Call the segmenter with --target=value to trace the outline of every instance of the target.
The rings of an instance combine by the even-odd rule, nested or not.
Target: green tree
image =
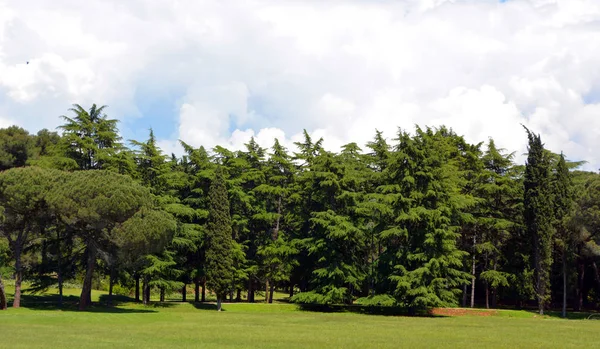
[[[144,188],[129,177],[106,171],[78,171],[70,174],[67,180],[53,187],[48,199],[49,204],[55,210],[63,223],[76,232],[85,245],[87,258],[86,269],[80,301],[79,308],[84,309],[91,304],[92,277],[97,264],[98,253],[107,254],[113,253],[116,238],[114,229],[120,224],[125,222],[143,208],[154,208],[154,200],[148,189]]]
[[[59,128],[63,130],[63,140],[66,146],[66,155],[70,158],[76,161],[80,169],[84,170],[95,169],[104,169],[121,147],[117,126],[118,120],[114,119],[109,119],[104,113],[106,106],[97,107],[94,103],[89,111],[77,104],[73,104],[73,108],[69,109],[74,115],[73,117],[61,116],[61,118],[67,122]]]
[[[395,195],[395,223],[381,234],[387,241],[387,250],[394,255],[393,263],[394,271],[391,277],[395,287],[394,292],[399,302],[411,309],[453,305],[457,304],[457,297],[461,292],[460,287],[469,280],[469,275],[461,270],[466,253],[457,248],[460,226],[465,210],[473,204],[473,199],[461,193],[462,179],[455,160],[451,156],[456,135],[443,127],[437,130],[417,128],[414,138],[400,131],[397,144],[390,167],[396,175],[399,196]]]
[[[562,309],[561,316],[566,319],[567,303],[567,276],[568,256],[572,251],[574,236],[570,222],[573,215],[573,185],[571,175],[566,163],[564,155],[561,153],[560,157],[555,169],[554,173],[552,186],[554,207],[554,225],[556,240],[556,244],[560,253],[562,268],[563,290]]]
[[[227,293],[232,287],[234,269],[232,252],[233,246],[231,221],[228,196],[222,167],[218,167],[215,173],[215,177],[211,185],[209,192],[209,213],[206,232],[206,268],[207,286],[217,295],[217,309],[221,311],[221,301],[225,298]]]
[[[544,313],[544,308],[549,297],[548,291],[550,284],[550,270],[552,263],[552,251],[554,230],[552,225],[553,219],[553,209],[551,193],[550,161],[540,137],[527,129],[529,143],[524,182],[524,221],[528,235],[531,239],[533,250],[533,259],[535,274],[535,290],[540,315]]]
[[[15,292],[13,307],[20,307],[21,299],[21,289],[23,278],[23,270],[22,257],[25,250],[31,247],[33,238],[40,235],[43,228],[42,224],[46,221],[43,217],[48,214],[47,195],[53,186],[58,184],[59,175],[57,172],[33,167],[11,169],[0,173],[0,206],[2,210],[2,220],[0,224],[0,232],[8,241],[12,256],[15,262]]]
[[[35,138],[24,129],[17,126],[11,126],[7,128],[0,129],[0,171],[15,167],[22,167],[26,165],[29,159],[33,158],[35,155]]]

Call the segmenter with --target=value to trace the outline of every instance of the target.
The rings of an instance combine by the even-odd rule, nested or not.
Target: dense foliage
[[[337,153],[323,148],[323,139],[314,140],[306,132],[293,153],[276,140],[270,149],[262,148],[251,138],[243,150],[233,151],[220,146],[210,150],[181,142],[186,154],[168,156],[161,151],[151,130],[147,141],[130,141],[131,150],[121,143],[116,121],[104,115],[105,107],[92,106],[89,111],[76,104],[58,133],[43,130],[34,135],[15,126],[0,130],[0,204],[2,211],[0,234],[0,281],[13,276],[17,292],[12,306],[19,306],[21,283],[28,280],[36,291],[69,281],[82,284],[81,309],[90,304],[90,289],[100,286],[93,280],[108,278],[109,290],[125,290],[137,299],[148,303],[154,289],[163,301],[166,293],[181,292],[185,301],[187,285],[195,285],[196,301],[205,300],[205,292],[214,292],[219,300],[254,301],[256,292],[264,292],[269,303],[275,289],[288,291],[293,302],[331,304],[399,305],[413,311],[424,308],[457,305],[494,307],[499,304],[521,306],[537,304],[541,313],[547,307],[595,308],[600,304],[600,273],[598,269],[600,230],[600,175],[576,170],[579,165],[545,149],[540,135],[527,130],[522,135],[530,140],[526,165],[514,164],[513,154],[497,148],[493,140],[473,145],[446,127],[399,130],[394,140],[386,140],[379,131],[363,151],[356,142],[345,145]]]

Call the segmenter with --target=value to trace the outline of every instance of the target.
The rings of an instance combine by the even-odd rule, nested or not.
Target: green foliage
[[[4,266],[32,281],[34,289],[43,290],[72,277],[89,288],[96,276],[132,285],[132,275],[163,294],[190,284],[205,285],[221,299],[247,291],[251,303],[257,290],[276,292],[285,288],[294,302],[326,304],[396,305],[416,311],[430,307],[454,305],[469,286],[476,302],[480,302],[485,287],[486,300],[522,303],[536,296],[542,304],[565,293],[556,286],[560,272],[568,276],[570,299],[588,306],[600,298],[589,272],[597,269],[600,223],[600,175],[573,171],[582,162],[570,162],[544,149],[540,137],[528,131],[530,146],[527,166],[513,164],[513,154],[497,148],[492,139],[487,145],[470,143],[445,127],[399,131],[397,139],[389,143],[378,130],[364,153],[357,143],[347,143],[338,153],[323,149],[323,139],[313,140],[306,130],[292,157],[277,139],[270,151],[261,147],[252,137],[242,150],[232,151],[221,146],[208,150],[181,142],[185,156],[164,155],[152,130],[145,141],[130,141],[132,150],[121,145],[116,121],[104,115],[105,108],[94,105],[87,110],[75,104],[59,133],[43,130],[34,135],[17,127],[0,130],[0,169],[33,165],[0,173],[0,205],[4,209],[0,232],[10,247]],[[554,251],[564,265],[553,264]]]
[[[17,126],[11,126],[11,127],[0,129],[0,171],[15,167],[22,167],[26,165],[29,159],[34,156],[35,139],[29,133],[29,132]]]
[[[389,307],[397,305],[397,302],[395,298],[389,295],[377,295],[365,297],[360,298],[356,300],[356,304],[367,306],[380,306]]]
[[[466,253],[456,248],[461,220],[466,211],[474,202],[472,198],[461,193],[461,178],[458,166],[452,155],[452,144],[458,136],[443,128],[437,130],[417,128],[417,135],[411,139],[407,133],[400,132],[396,151],[390,165],[390,170],[394,176],[399,176],[399,195],[395,202],[395,215],[394,224],[382,233],[388,244],[389,253],[393,253],[394,272],[390,278],[395,284],[394,292],[400,304],[415,308],[423,308],[439,306],[450,306],[456,304],[457,296],[462,291],[458,288],[468,281],[468,275],[462,271],[463,259]]]
[[[533,248],[533,259],[535,274],[535,289],[541,315],[544,307],[549,298],[548,290],[550,285],[550,270],[552,263],[552,250],[554,229],[552,225],[553,219],[553,211],[550,175],[550,164],[548,155],[545,151],[540,136],[534,134],[526,129],[529,141],[528,152],[524,181],[524,219],[527,233],[531,240]]]
[[[233,258],[232,253],[233,247],[231,221],[229,209],[229,202],[222,168],[218,167],[209,191],[209,214],[206,232],[206,271],[207,285],[219,298],[224,299],[228,291],[231,289],[234,276]]]
[[[114,119],[109,119],[104,113],[106,106],[97,107],[94,103],[89,110],[89,111],[77,104],[73,104],[73,108],[69,109],[74,115],[73,117],[61,116],[66,123],[59,128],[63,131],[63,140],[67,157],[76,161],[80,169],[84,170],[95,169],[102,169],[107,167],[121,148],[120,139],[117,127],[118,120]]]

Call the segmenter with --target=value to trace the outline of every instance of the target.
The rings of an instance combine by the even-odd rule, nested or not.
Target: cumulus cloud
[[[72,0],[14,2],[0,0],[0,97],[0,114],[27,128],[54,127],[70,103],[98,103],[110,105],[111,117],[143,118],[136,92],[142,86],[159,92],[171,88],[181,92],[172,105],[175,115],[165,115],[166,122],[178,124],[170,138],[160,141],[166,151],[180,153],[176,139],[208,147],[220,144],[239,149],[253,135],[261,146],[269,147],[275,137],[291,148],[305,127],[314,137],[325,137],[325,145],[334,150],[350,140],[363,144],[372,138],[376,128],[392,139],[399,127],[410,130],[416,125],[448,125],[474,143],[493,137],[499,145],[518,154],[525,152],[526,140],[521,123],[540,133],[550,150],[565,152],[571,159],[588,159],[591,170],[600,166],[597,135],[600,130],[600,66],[596,65],[600,55],[600,2],[593,0],[497,0],[311,1],[252,0],[243,2],[178,0],[173,2]]]

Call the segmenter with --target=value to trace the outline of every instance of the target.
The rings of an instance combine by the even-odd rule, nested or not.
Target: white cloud
[[[511,0],[501,4],[496,0],[314,1],[293,1],[254,0],[245,2],[179,0],[175,2],[72,0],[14,2],[0,0],[0,94],[0,113],[29,128],[54,127],[71,102],[109,104],[111,115],[141,117],[135,96],[141,86],[160,91],[171,87],[183,92],[173,109],[178,111],[176,134],[160,143],[166,150],[180,152],[176,139],[209,147],[220,143],[238,149],[253,135],[260,145],[269,147],[276,136],[289,147],[300,138],[302,128],[307,128],[315,138],[325,137],[325,145],[336,149],[350,140],[363,144],[372,138],[376,128],[392,139],[399,127],[411,130],[414,125],[448,125],[474,142],[494,137],[498,144],[518,154],[525,152],[525,136],[520,123],[540,133],[551,150],[565,151],[570,158],[590,160],[589,169],[600,166],[598,133],[600,129],[600,105],[583,102],[600,84],[600,35],[600,3],[596,0]]]

